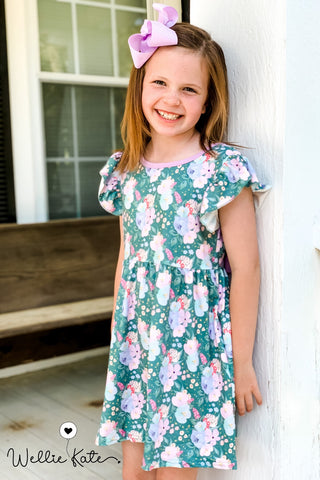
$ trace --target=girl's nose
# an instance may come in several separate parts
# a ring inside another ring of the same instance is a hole
[[[165,98],[166,103],[169,105],[178,105],[181,103],[179,95],[177,92],[168,92]]]

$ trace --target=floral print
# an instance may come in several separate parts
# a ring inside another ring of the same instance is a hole
[[[219,224],[218,210],[236,197],[244,187],[250,187],[254,193],[265,192],[269,187],[259,183],[251,164],[235,148],[222,144],[212,146],[212,154],[206,152],[176,164],[151,165],[142,160],[136,171],[121,174],[115,169],[122,153],[114,154],[101,171],[102,177],[99,194],[101,205],[110,213],[123,216],[125,247],[124,263],[115,311],[115,324],[112,336],[105,394],[100,426],[96,440],[96,445],[106,445],[125,440],[144,443],[143,470],[150,470],[161,467],[210,467],[227,470],[236,468],[235,441],[236,432],[231,330],[229,306],[229,278],[225,268],[226,254]]]

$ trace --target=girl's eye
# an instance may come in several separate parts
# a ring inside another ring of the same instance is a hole
[[[185,87],[184,90],[188,92],[195,93],[196,93],[196,90],[194,88],[190,87]]]
[[[162,85],[161,86],[165,85],[165,82],[161,80],[155,80],[154,83],[158,85]]]

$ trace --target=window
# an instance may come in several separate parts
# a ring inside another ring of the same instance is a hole
[[[98,171],[106,161],[106,157],[114,150],[121,147],[121,140],[119,126],[123,113],[126,88],[132,63],[127,41],[129,35],[138,32],[146,16],[145,0],[38,0],[38,12],[42,95],[45,142],[49,219],[83,217],[104,214],[97,201]]]

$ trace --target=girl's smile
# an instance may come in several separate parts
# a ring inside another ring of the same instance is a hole
[[[195,127],[201,115],[205,112],[207,96],[208,74],[206,63],[201,56],[194,52],[181,47],[160,47],[146,64],[142,95],[142,106],[143,112],[150,126],[153,142],[159,137],[174,138],[180,141],[186,141],[192,137],[195,131]]]

